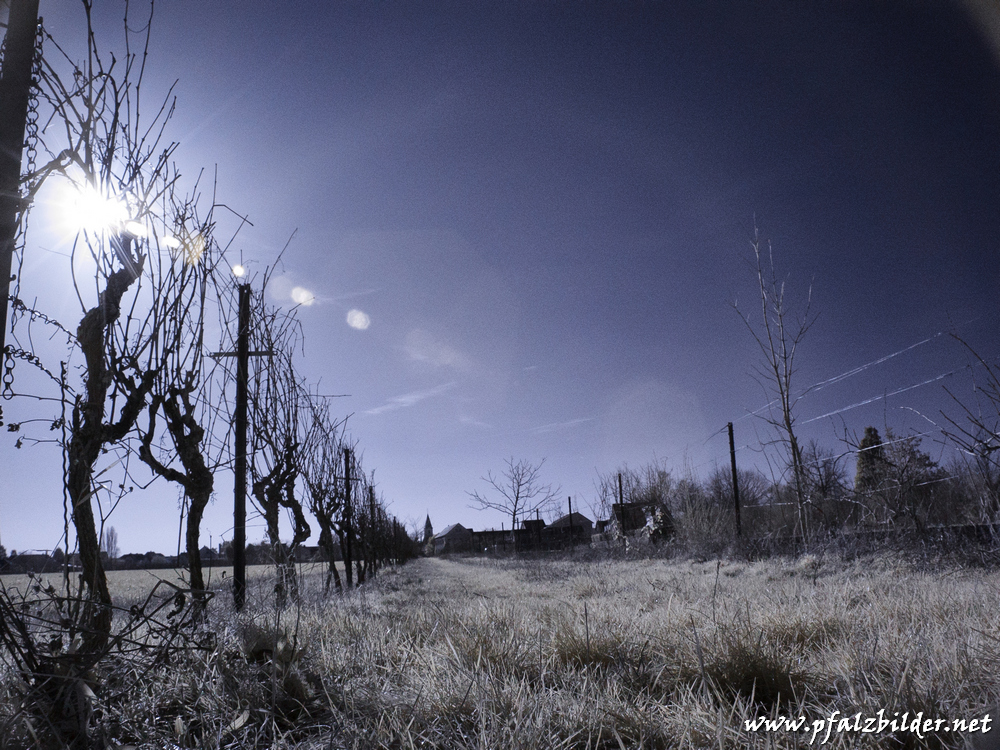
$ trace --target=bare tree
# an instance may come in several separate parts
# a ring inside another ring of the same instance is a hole
[[[354,543],[352,554],[354,561],[357,584],[361,585],[365,583],[368,571],[368,564],[372,549],[372,515],[368,508],[369,491],[373,488],[369,478],[364,472],[360,472],[353,487],[351,512],[351,529]]]
[[[524,459],[518,460],[512,457],[505,460],[505,467],[498,476],[490,472],[482,480],[492,488],[492,492],[485,494],[475,491],[467,493],[473,502],[470,507],[482,510],[495,510],[511,517],[511,529],[516,529],[517,518],[524,518],[538,511],[545,510],[559,495],[560,489],[541,482],[541,471],[545,458],[536,464]]]
[[[908,520],[919,534],[923,535],[929,523],[940,522],[946,519],[949,510],[946,506],[950,496],[948,485],[949,475],[928,453],[920,450],[921,436],[913,435],[901,437],[886,429],[886,450],[887,470],[881,494],[892,523]]]
[[[858,466],[854,489],[855,501],[866,509],[869,516],[878,523],[898,524],[909,521],[918,534],[923,534],[929,522],[944,520],[950,509],[946,507],[952,502],[950,487],[945,483],[951,478],[930,455],[920,450],[921,435],[899,436],[886,426],[884,439],[874,427],[867,427],[861,441],[851,440],[848,444],[858,452]]]
[[[787,471],[791,471],[791,485],[794,490],[797,508],[797,531],[806,539],[810,534],[808,485],[800,446],[795,427],[795,405],[808,391],[795,394],[792,381],[796,371],[795,359],[798,347],[805,337],[815,319],[811,312],[811,286],[809,290],[803,315],[795,318],[786,302],[784,281],[778,283],[771,246],[768,243],[766,260],[763,256],[758,230],[756,226],[752,243],[760,304],[761,318],[756,323],[749,313],[743,313],[735,302],[734,307],[746,325],[761,352],[763,363],[754,370],[770,401],[763,419],[779,434],[777,441],[785,450]]]
[[[815,510],[821,515],[820,521],[828,528],[840,528],[849,518],[853,507],[848,498],[848,478],[844,464],[847,453],[837,454],[832,450],[821,447],[816,440],[810,440],[803,451],[803,468],[808,494]]]
[[[118,535],[114,526],[110,526],[103,532],[101,544],[102,551],[106,553],[109,559],[114,560],[119,556],[120,552],[118,541]]]
[[[595,515],[601,518],[611,518],[613,504],[619,503],[619,491],[622,502],[652,505],[657,504],[667,504],[673,484],[673,478],[670,470],[665,462],[657,460],[636,468],[624,464],[617,470],[607,473],[599,473],[595,485],[597,492],[597,503],[591,506]]]
[[[734,494],[731,468],[727,466],[717,466],[709,475],[704,484],[704,488],[708,498],[712,504],[728,512],[734,509]],[[737,473],[741,506],[745,508],[761,505],[765,502],[771,489],[769,481],[765,475],[755,469],[739,469]]]
[[[97,606],[88,625],[87,650],[100,651],[110,635],[112,602],[99,552],[100,547],[91,500],[95,490],[94,467],[106,446],[119,444],[134,426],[153,378],[150,373],[137,382],[134,390],[121,399],[111,398],[110,417],[106,417],[111,383],[108,373],[108,329],[118,320],[122,295],[139,275],[143,258],[111,273],[97,305],[86,313],[77,330],[77,341],[86,359],[85,396],[77,396],[73,406],[69,441],[66,447],[67,467],[65,484],[72,508],[72,518],[76,531],[83,578]],[[133,260],[127,250],[131,243],[119,243],[124,259]]]
[[[951,427],[942,432],[961,452],[975,491],[980,500],[980,513],[985,520],[995,523],[1000,513],[1000,365],[988,361],[981,356],[965,341],[955,336],[972,358],[982,374],[976,376],[974,384],[975,401],[973,405],[968,404],[946,388],[948,393],[959,407],[963,417],[957,420],[945,415]]]

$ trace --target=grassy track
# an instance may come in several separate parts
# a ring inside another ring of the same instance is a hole
[[[809,723],[836,710],[849,717],[923,713],[929,719],[977,718],[998,698],[997,662],[1000,628],[997,574],[979,571],[919,572],[898,561],[883,558],[848,564],[807,559],[756,563],[631,561],[581,562],[424,560],[406,568],[362,607],[343,609],[332,619],[310,623],[322,642],[320,669],[341,676],[352,715],[368,717],[379,730],[373,738],[392,748],[421,740],[440,747],[796,747],[804,740],[789,733],[748,733],[744,721],[759,716],[806,716]],[[830,740],[846,747],[937,746],[955,739],[941,733],[918,737],[889,729],[880,734],[845,733]]]

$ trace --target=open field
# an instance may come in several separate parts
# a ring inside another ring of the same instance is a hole
[[[108,571],[107,576],[110,590],[117,604],[145,597],[157,581],[165,581],[187,588],[186,570],[165,568],[136,570]],[[233,570],[232,566],[205,567],[204,572],[207,587],[220,596],[229,596]],[[28,574],[12,574],[0,575],[0,583],[8,589],[16,588],[22,590],[35,581],[50,582],[58,587],[62,581],[62,573],[44,573],[30,580]],[[251,565],[246,568],[248,584],[261,583],[274,575],[274,567],[269,565]],[[306,584],[321,585],[320,569],[326,571],[326,563],[309,563],[297,567],[304,575]],[[70,573],[71,581],[77,581],[79,573]],[[339,568],[343,573],[343,564],[339,563]]]
[[[808,746],[815,722],[838,710],[841,717],[866,717],[942,719],[937,733],[831,731],[827,747],[962,747],[967,736],[939,730],[953,719],[980,719],[1000,699],[1000,572],[977,569],[919,570],[899,558],[882,556],[849,562],[813,557],[746,563],[729,561],[421,559],[381,574],[377,583],[342,597],[322,598],[319,573],[306,575],[303,604],[278,614],[268,602],[267,568],[256,571],[248,613],[236,618],[229,598],[221,595],[208,610],[218,646],[145,675],[129,700],[106,706],[111,738],[122,743],[203,747],[404,748],[719,748]],[[803,715],[808,721],[802,733],[747,731],[746,719]],[[115,574],[112,586],[125,601],[139,595],[142,580]],[[283,645],[282,634],[297,642],[297,651]]]

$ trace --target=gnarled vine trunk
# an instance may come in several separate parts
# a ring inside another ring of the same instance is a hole
[[[112,382],[107,363],[107,338],[109,330],[119,317],[122,297],[141,273],[144,260],[141,256],[138,261],[126,263],[126,267],[110,275],[105,289],[99,296],[97,305],[85,314],[77,330],[77,340],[86,360],[85,395],[77,397],[73,410],[70,441],[67,446],[67,466],[66,486],[72,507],[72,518],[76,530],[82,573],[92,607],[84,636],[83,647],[92,653],[102,650],[110,637],[112,618],[112,603],[100,554],[100,543],[91,502],[94,467],[105,446],[121,440],[134,424],[152,381],[152,376],[143,378],[135,389],[127,396],[117,422],[105,423],[105,411],[108,392]],[[130,240],[122,240],[123,256],[130,257]]]

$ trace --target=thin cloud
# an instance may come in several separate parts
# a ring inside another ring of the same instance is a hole
[[[539,433],[546,433],[571,428],[587,422],[593,421],[596,417],[591,417],[587,418],[580,418],[558,423],[552,423],[533,428],[532,432]]]
[[[457,385],[457,381],[453,381],[428,390],[416,391],[391,398],[384,404],[364,412],[370,415],[375,415],[413,406],[424,400],[441,394],[451,389]]]
[[[437,367],[448,367],[464,369],[468,366],[468,360],[461,352],[421,329],[414,329],[407,335],[404,346],[404,350],[411,360],[429,363]]]
[[[493,429],[493,425],[477,420],[467,416],[461,416],[458,421],[462,424],[477,427],[488,429]]]
[[[333,302],[349,300],[373,294],[379,290],[373,288],[354,292],[349,292],[337,295],[325,295],[317,299],[322,302]]]

